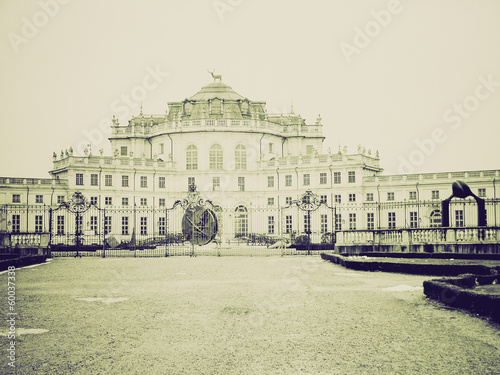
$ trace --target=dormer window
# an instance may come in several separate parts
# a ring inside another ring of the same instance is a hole
[[[192,108],[192,104],[189,102],[185,102],[184,105],[184,114],[187,115],[191,115]]]
[[[241,103],[241,110],[242,114],[248,114],[249,110],[249,105],[247,101],[245,101]]]
[[[210,103],[210,113],[213,115],[220,115],[222,110],[222,103],[220,99],[214,98],[216,99],[211,100]]]

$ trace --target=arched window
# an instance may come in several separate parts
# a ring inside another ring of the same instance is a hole
[[[186,156],[186,168],[187,170],[191,170],[198,169],[198,151],[196,146],[195,145],[191,145],[187,147]]]
[[[245,146],[240,144],[236,146],[235,153],[235,169],[246,169],[246,150]]]
[[[440,227],[442,222],[442,218],[441,211],[439,210],[435,210],[431,212],[430,217],[430,226],[433,227]]]
[[[240,205],[235,210],[235,237],[245,236],[248,235],[248,214],[247,210],[244,206]]]
[[[219,144],[215,144],[210,148],[209,159],[209,165],[210,169],[223,169],[223,152],[222,148]]]

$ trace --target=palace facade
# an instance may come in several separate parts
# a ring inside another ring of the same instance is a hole
[[[195,184],[199,193],[223,211],[221,229],[224,239],[251,233],[262,233],[277,236],[292,232],[303,233],[307,227],[317,234],[346,230],[357,230],[436,227],[441,225],[440,201],[451,195],[453,181],[464,180],[476,195],[487,200],[488,225],[496,226],[500,217],[497,188],[500,170],[489,170],[401,175],[383,175],[378,153],[359,147],[356,153],[348,153],[346,148],[334,152],[323,148],[324,141],[322,120],[319,116],[312,124],[293,112],[280,114],[267,114],[265,101],[253,101],[237,93],[219,79],[204,86],[192,96],[181,101],[169,103],[165,114],[146,114],[141,111],[122,127],[115,118],[110,139],[112,155],[94,154],[87,148],[84,155],[75,155],[71,148],[53,156],[53,166],[48,179],[0,177],[0,232],[47,232],[50,228],[60,234],[72,226],[60,218],[49,219],[48,210],[66,201],[78,190],[100,209],[121,213],[107,219],[104,230],[123,241],[130,240],[132,233],[156,236],[178,227],[175,222],[169,229],[161,213],[187,194],[188,186]],[[453,205],[451,217],[454,227],[477,226],[477,216],[471,200]],[[323,204],[312,219],[293,205],[308,189],[317,195]],[[84,233],[100,232],[97,219],[83,220]],[[141,209],[149,214],[137,214]]]

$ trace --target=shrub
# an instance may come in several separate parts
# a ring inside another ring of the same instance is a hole
[[[306,235],[301,235],[297,237],[296,236],[294,244],[297,245],[306,245],[310,243],[310,240],[308,236]]]

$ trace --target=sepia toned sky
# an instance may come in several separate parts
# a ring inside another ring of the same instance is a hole
[[[165,113],[167,101],[181,101],[212,81],[207,68],[222,76],[222,81],[248,99],[266,101],[269,113],[290,111],[290,104],[311,125],[321,113],[325,141],[324,150],[347,146],[349,152],[357,152],[358,145],[379,152],[384,174],[500,169],[500,2],[496,0],[402,0],[398,1],[306,0],[37,0],[3,0],[0,4],[0,98],[1,118],[0,177],[49,177],[53,150],[57,153],[72,146],[77,151],[90,142],[95,155],[101,147],[109,154],[107,121],[115,114],[123,126],[132,115],[138,114],[141,99],[144,113]]]

